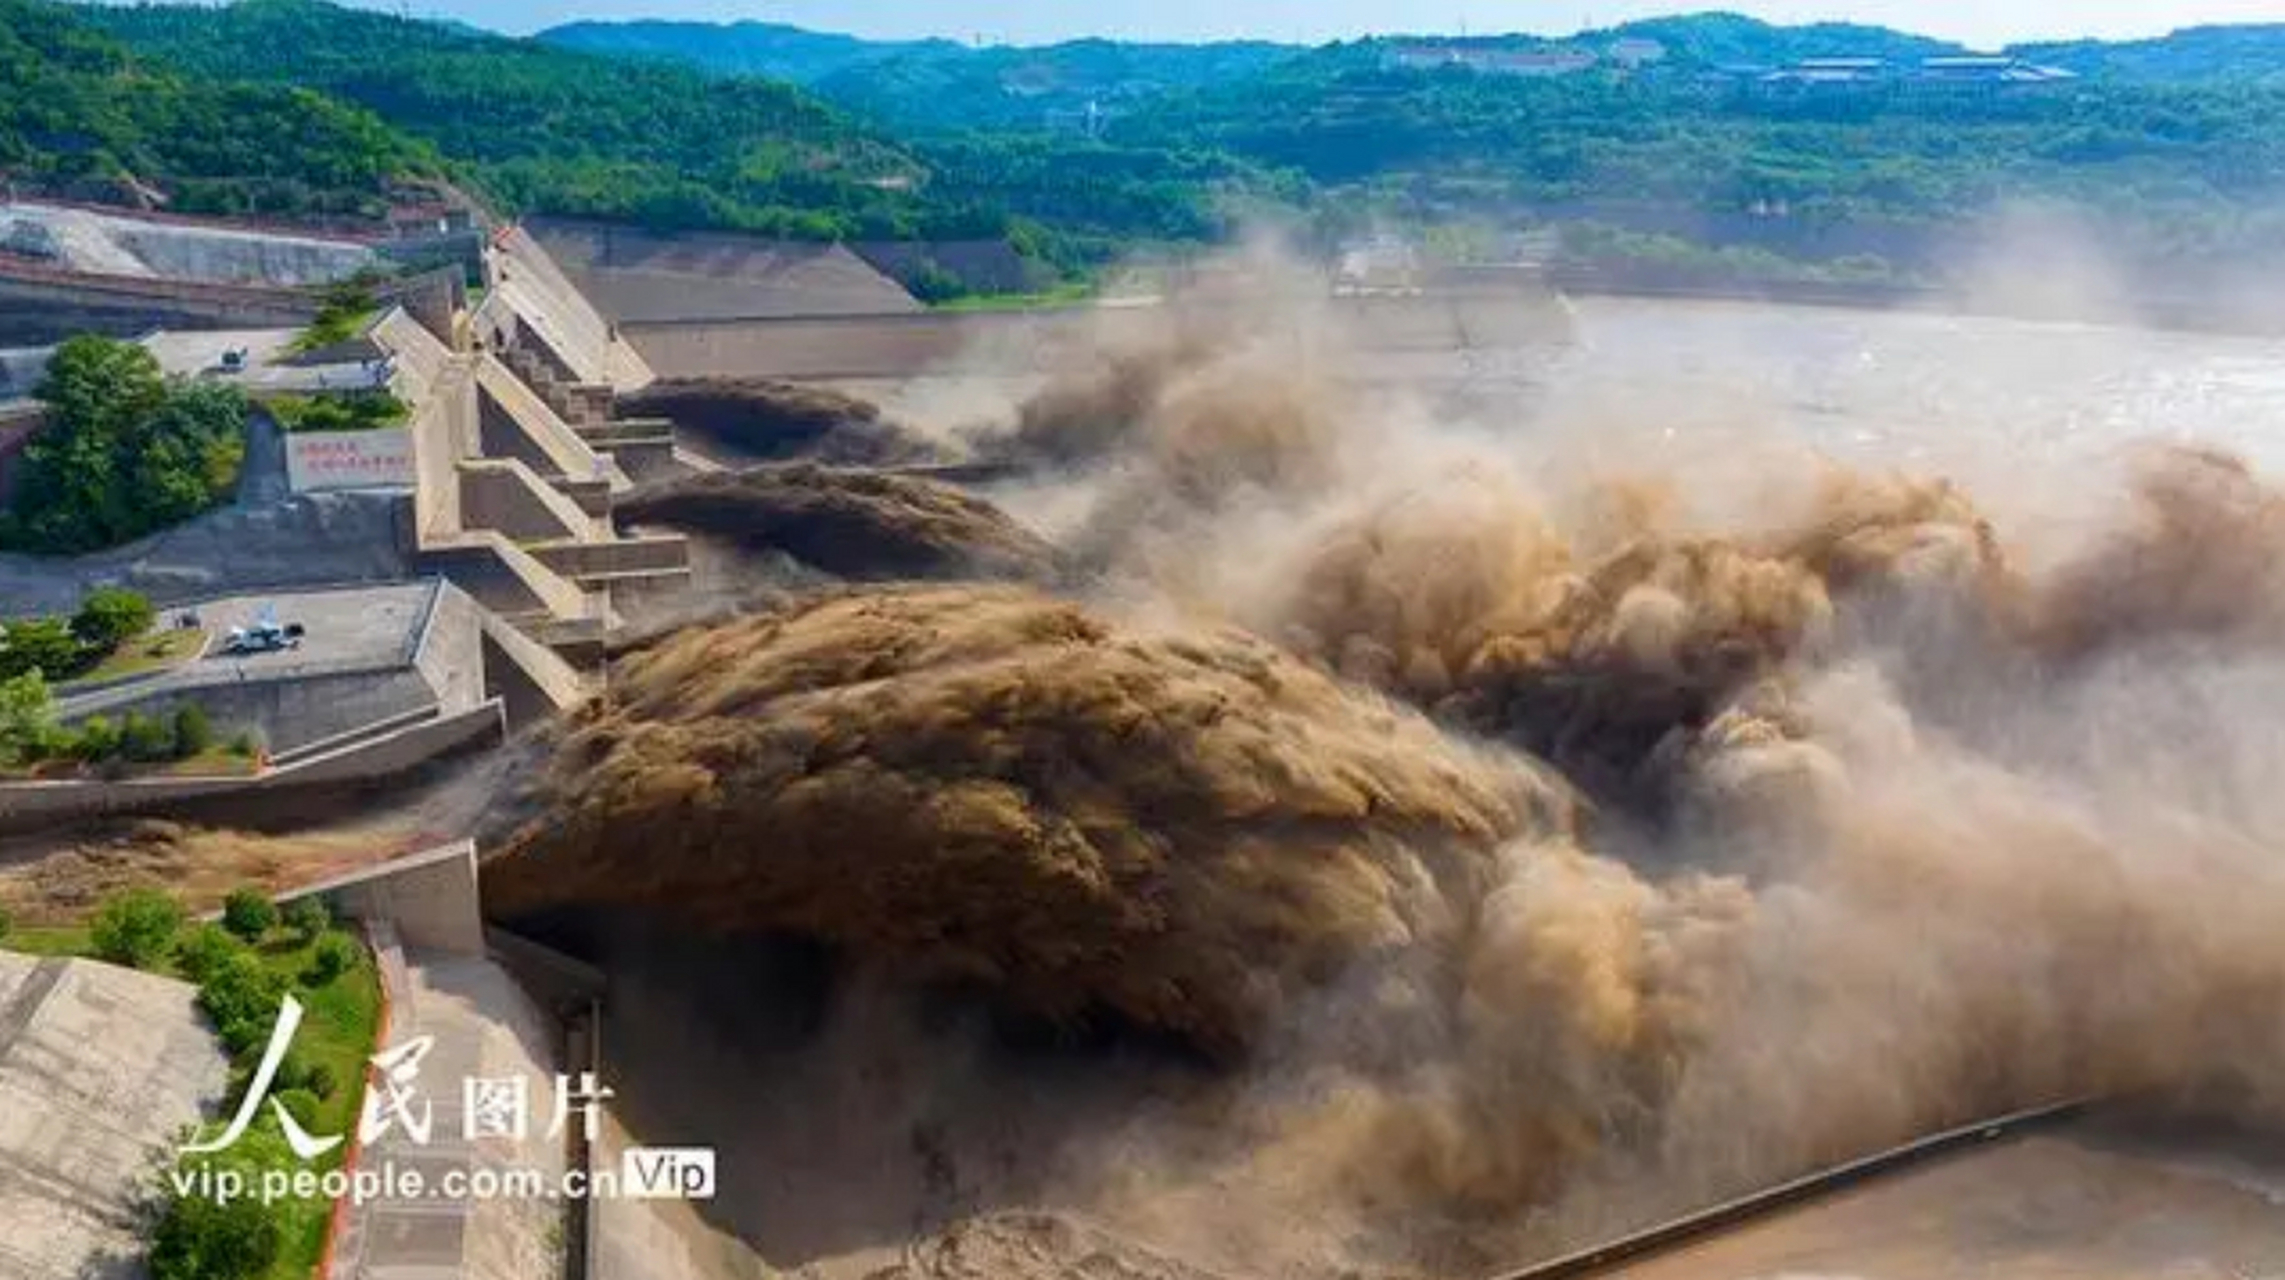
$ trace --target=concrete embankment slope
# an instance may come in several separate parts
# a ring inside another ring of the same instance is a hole
[[[144,592],[163,605],[224,594],[360,582],[399,581],[411,574],[415,549],[410,498],[399,490],[298,495],[280,503],[233,506],[112,552],[65,560],[0,554],[0,612],[7,616],[70,611],[90,585],[120,584]]]
[[[783,241],[744,235],[700,233],[660,233],[616,224],[560,219],[534,219],[530,232],[586,297],[621,324],[646,320],[769,315],[873,314],[920,311],[922,307],[906,290],[844,245]]]
[[[1889,1174],[1851,1181],[1795,1207],[1743,1220],[1626,1263],[1523,1272],[1522,1277],[1591,1276],[1622,1280],[1762,1280],[1775,1276],[1878,1277],[1882,1280],[1956,1280],[1960,1277],[2071,1277],[2075,1280],[2148,1280],[2152,1277],[2261,1277],[2285,1274],[2285,1140],[2230,1127],[2097,1113],[1918,1162]]]
[[[145,1206],[154,1170],[181,1132],[222,1100],[228,1063],[195,1007],[195,991],[188,984],[98,964],[0,953],[0,1276],[29,1278],[137,1275],[121,1263],[142,1250]]]
[[[190,283],[307,286],[345,278],[377,261],[373,249],[357,241],[275,231],[124,216],[64,205],[0,202],[0,246],[20,258],[32,258],[60,270],[118,276],[155,277]]]
[[[801,381],[896,379],[942,373],[1039,374],[1086,366],[1107,351],[1169,331],[1182,320],[1160,305],[1135,305],[1018,312],[935,312],[901,315],[717,318],[622,323],[619,330],[662,378],[739,376]],[[1241,332],[1254,339],[1289,337],[1300,350],[1374,359],[1414,355],[1538,348],[1565,344],[1575,336],[1568,308],[1557,294],[1517,290],[1508,292],[1310,299],[1292,306],[1264,305],[1258,317],[1241,316]]]
[[[509,227],[494,238],[495,253],[489,266],[492,295],[479,310],[477,329],[500,350],[519,345],[519,331],[537,338],[557,365],[557,372],[567,380],[632,390],[648,383],[654,376],[642,356],[618,338],[614,329],[526,231]]]

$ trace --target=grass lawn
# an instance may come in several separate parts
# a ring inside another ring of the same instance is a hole
[[[1073,283],[1038,292],[1018,294],[973,295],[950,300],[932,306],[931,310],[958,313],[1020,311],[1078,306],[1092,301],[1096,293],[1094,286],[1084,283]]]
[[[311,988],[304,979],[314,957],[314,943],[302,943],[296,935],[281,931],[259,949],[265,964],[288,981],[305,1006],[305,1015],[294,1050],[304,1061],[325,1066],[340,1084],[332,1097],[321,1101],[310,1131],[318,1135],[348,1135],[353,1142],[366,1080],[366,1060],[376,1049],[381,1003],[380,981],[371,956],[360,947],[358,963],[326,986]],[[324,1202],[297,1206],[288,1219],[288,1239],[277,1263],[266,1275],[275,1280],[306,1280],[321,1258],[332,1205]],[[317,1162],[321,1171],[338,1168],[345,1145]]]
[[[259,760],[235,753],[226,746],[215,746],[196,756],[140,772],[139,776],[158,776],[204,778],[249,778],[257,776],[261,771]]]
[[[309,979],[318,943],[281,927],[252,949],[259,959],[304,1005],[305,1015],[293,1046],[299,1060],[328,1069],[338,1085],[332,1097],[321,1100],[309,1130],[316,1136],[355,1135],[366,1079],[366,1059],[376,1050],[381,1008],[381,984],[372,956],[360,945],[356,964],[330,982],[314,986]],[[324,1201],[281,1206],[286,1242],[277,1261],[259,1280],[307,1280],[321,1257],[332,1206]],[[87,926],[19,928],[0,940],[0,949],[38,956],[95,957]],[[251,1064],[232,1073],[230,1114],[243,1090]],[[314,1164],[320,1172],[338,1167],[345,1145]],[[156,971],[181,979],[176,956]],[[266,1109],[261,1128],[275,1132],[275,1120]]]
[[[97,667],[58,687],[60,693],[69,693],[74,685],[118,679],[167,670],[196,658],[206,647],[211,633],[195,627],[161,631],[124,643]]]
[[[358,310],[326,310],[287,347],[289,354],[303,354],[352,340],[363,334],[379,317],[379,310],[376,306]]]
[[[214,746],[198,755],[181,760],[155,764],[113,763],[102,768],[67,760],[48,761],[35,768],[0,768],[0,780],[13,781],[31,779],[52,782],[92,781],[110,779],[184,778],[188,779],[253,778],[260,776],[264,769],[259,758],[238,753],[227,746]]]
[[[82,926],[64,927],[17,927],[0,940],[0,950],[40,957],[87,957],[93,953],[88,929]]]

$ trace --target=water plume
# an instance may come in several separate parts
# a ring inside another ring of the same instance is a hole
[[[605,705],[565,730],[528,821],[486,867],[487,899],[509,917],[637,907],[714,930],[794,933],[907,984],[949,983],[1032,1018],[1172,1037],[1214,1063],[1206,1079],[1111,1101],[1092,1094],[1077,1137],[1021,1158],[1075,1210],[1211,1267],[1244,1273],[1463,1272],[1521,1260],[1989,1113],[2089,1094],[2128,1095],[2270,1122],[2285,1102],[2285,858],[2285,499],[2241,461],[2201,450],[2151,451],[2105,524],[2056,555],[2022,553],[1982,493],[1934,476],[1849,468],[1780,448],[1699,471],[1650,456],[1588,475],[1552,464],[1563,423],[1441,423],[1328,378],[1339,325],[1176,327],[1053,386],[978,450],[1036,468],[1029,484],[1082,513],[1060,532],[1069,599],[1019,587],[889,587],[815,595],[763,616],[670,636],[622,662]]]

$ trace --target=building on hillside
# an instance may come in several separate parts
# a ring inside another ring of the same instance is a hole
[[[1414,45],[1397,47],[1388,56],[1385,63],[1392,68],[1410,70],[1467,69],[1478,73],[1533,78],[1549,78],[1581,73],[1597,65],[1600,57],[1592,51],[1570,48],[1528,50],[1450,45]]]
[[[2078,79],[2074,73],[2030,63],[2009,55],[1955,55],[1925,58],[1916,62],[1897,62],[1875,57],[1823,57],[1802,59],[1776,70],[1724,69],[1728,76],[1774,92],[1829,90],[1858,91],[1895,88],[1911,94],[1946,94],[1964,91],[1988,92],[2065,83]]]
[[[1668,48],[1660,41],[1641,38],[1627,38],[1614,42],[1605,51],[1605,55],[1615,64],[1633,70],[1662,63],[1668,58]]]
[[[1993,90],[2067,83],[2078,79],[2076,73],[2057,68],[2042,66],[2009,55],[1975,55],[1924,59],[1909,78],[1915,88],[1923,90]]]

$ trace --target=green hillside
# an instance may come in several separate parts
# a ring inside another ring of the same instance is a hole
[[[1577,223],[1704,246],[1731,244],[1816,262],[1848,258],[1851,273],[1910,272],[1956,248],[1957,228],[2011,204],[2054,209],[2095,227],[2109,249],[2142,264],[2222,264],[2248,256],[2285,263],[2285,89],[2238,83],[2159,85],[2081,81],[2048,86],[1949,90],[1900,81],[1806,90],[1679,71],[1635,76],[1604,68],[1547,79],[1392,67],[1386,42],[1327,48],[1242,82],[1163,98],[1109,129],[1111,143],[1232,155],[1268,169],[1297,171],[1312,183],[1330,236],[1370,227],[1470,224],[1509,228]],[[1706,44],[1708,61],[1726,61],[1750,45]]]
[[[1264,43],[1158,45],[1092,40],[1040,47],[906,53],[828,75],[817,82],[818,92],[858,112],[910,130],[991,129],[1085,131],[1093,121],[1111,120],[1163,95],[1246,79],[1266,70],[1299,51]]]
[[[1255,74],[1301,50],[1264,42],[1230,42],[1189,45],[1086,40],[1036,47],[973,47],[946,40],[877,42],[771,24],[634,21],[574,23],[539,33],[542,42],[604,54],[679,62],[719,75],[761,75],[802,83],[841,106],[900,128],[928,131],[977,128],[1035,130],[1056,121],[1079,129],[1089,113],[1117,113],[1165,92],[1221,83]]]
[[[1195,154],[1184,148],[1112,148],[1080,138],[960,138],[924,145],[898,138],[782,80],[714,75],[640,58],[608,57],[307,0],[244,0],[229,6],[88,7],[78,11],[145,57],[202,77],[255,77],[304,87],[364,106],[451,159],[470,181],[509,210],[631,220],[662,228],[717,228],[809,239],[1009,239],[1068,270],[1127,242],[1218,235],[1230,229],[1224,205],[1277,187],[1279,180],[1232,156]]]
[[[1908,60],[1963,52],[1954,44],[1881,27],[1847,23],[1817,23],[1793,26],[1777,25],[1732,13],[1710,13],[1639,21],[1579,38],[1581,44],[1600,45],[1622,38],[1655,40],[1666,46],[1672,61],[1686,68],[1701,66],[1780,66],[1808,58],[1835,57],[1867,57]]]
[[[542,31],[535,38],[542,42],[583,52],[681,62],[716,74],[764,76],[809,86],[838,72],[905,56],[963,56],[967,49],[953,41],[875,41],[772,23],[749,21],[717,23],[653,20],[573,22]]]
[[[228,76],[190,75],[135,55],[85,22],[81,11],[36,0],[0,0],[0,173],[28,190],[86,199],[139,201],[156,195],[183,212],[374,216],[384,209],[391,179],[436,172],[434,152],[392,130],[372,114],[296,87],[248,84]]]
[[[2180,31],[2161,39],[2119,43],[2087,41],[2022,46],[2012,51],[2028,59],[2069,69],[2086,76],[2112,79],[2180,83],[2227,81],[2285,83],[2285,25],[2204,26]]]
[[[678,225],[730,227],[790,236],[871,238],[995,234],[1004,229],[990,211],[947,207],[923,194],[925,171],[909,152],[791,85],[761,80],[708,78],[686,69],[606,58],[310,0],[244,0],[220,9],[194,6],[86,7],[81,14],[147,58],[201,77],[257,79],[311,89],[362,106],[468,166],[477,184],[508,207]]]

